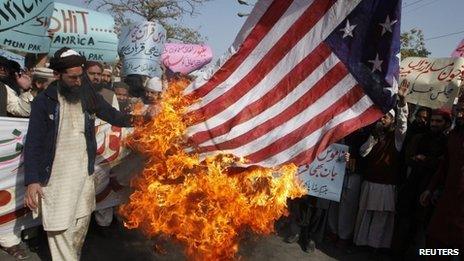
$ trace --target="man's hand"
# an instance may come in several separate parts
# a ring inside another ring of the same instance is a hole
[[[431,191],[427,190],[423,192],[420,197],[420,204],[424,207],[428,206],[430,203],[431,195]]]
[[[407,95],[409,91],[409,85],[410,85],[408,81],[407,80],[403,80],[400,85],[398,91],[397,96],[398,94],[398,105],[399,107],[403,107],[406,106],[406,100],[405,100]]]
[[[37,209],[38,205],[38,199],[39,197],[44,198],[44,196],[41,185],[38,183],[31,183],[33,184],[29,184],[27,187],[25,198],[25,205],[30,208],[29,209],[33,210]]]

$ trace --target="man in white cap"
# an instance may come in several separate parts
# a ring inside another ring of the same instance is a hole
[[[400,154],[406,134],[407,128],[408,108],[405,98],[408,91],[407,86],[402,85],[398,92],[398,103],[397,107],[398,115],[392,110],[383,116],[377,123],[374,129],[366,142],[360,147],[360,155],[366,159],[366,165],[364,168],[364,181],[362,185],[359,203],[359,207],[353,240],[356,245],[369,246],[375,249],[386,249],[390,248],[393,234],[394,226],[396,191],[396,185],[399,177],[400,169]]]
[[[32,88],[31,92],[34,97],[35,97],[41,92],[45,90],[52,82],[56,80],[56,78],[53,72],[53,70],[45,67],[37,67],[32,70]]]
[[[95,134],[95,117],[100,118],[115,126],[128,127],[132,125],[133,120],[132,116],[122,114],[105,101],[94,89],[83,81],[85,58],[75,51],[68,48],[62,48],[56,52],[50,62],[50,66],[58,77],[49,87],[35,98],[32,107],[24,152],[25,182],[27,188],[25,196],[25,203],[33,212],[41,211],[43,227],[47,234],[52,260],[78,261],[90,220],[90,215],[95,208],[95,200],[94,173],[97,144]]]
[[[149,79],[146,85],[145,97],[144,102],[146,105],[146,111],[149,115],[154,116],[158,113],[159,109],[159,100],[161,99],[161,95],[163,91],[163,84],[161,79],[157,77],[151,77],[153,78]]]

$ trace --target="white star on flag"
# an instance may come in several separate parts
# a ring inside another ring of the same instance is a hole
[[[357,25],[350,25],[349,20],[347,20],[345,28],[339,30],[343,32],[344,32],[343,37],[344,38],[348,37],[349,36],[353,37],[353,33],[354,29]]]
[[[387,17],[384,23],[380,23],[380,26],[382,26],[382,37],[387,31],[391,33],[392,33],[392,27],[396,22],[397,24],[397,20],[391,21],[389,15],[387,15]]]
[[[381,66],[383,62],[384,61],[379,59],[379,55],[377,54],[374,60],[369,60],[368,62],[372,63],[373,65],[372,72],[378,71],[381,72],[382,70]]]

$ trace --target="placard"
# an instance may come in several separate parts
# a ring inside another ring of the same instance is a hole
[[[464,76],[464,58],[440,58],[436,59],[432,58],[412,57],[408,57],[401,62],[400,71],[400,84],[408,86],[409,91],[406,98],[407,102],[436,109],[444,107],[451,108],[457,95]]]
[[[145,75],[151,77],[155,76],[160,77],[162,73],[160,65],[161,61],[161,55],[164,49],[164,45],[166,40],[166,31],[158,22],[148,22],[146,21],[132,24],[123,28],[122,31],[118,47],[118,52],[120,57],[123,61],[123,66],[122,71],[123,75],[128,75],[132,74]]]
[[[177,72],[184,74],[189,74],[194,71],[200,69],[207,64],[210,63],[213,57],[212,49],[206,45],[185,44],[173,43],[166,43],[164,51],[161,57],[164,65],[172,71],[176,73]]]
[[[308,194],[317,197],[339,202],[340,200],[344,179],[346,166],[345,155],[348,151],[348,146],[339,144],[331,144],[325,151],[318,155],[314,161],[311,164],[300,166],[298,173],[299,182],[308,190]]]
[[[53,36],[50,49],[50,57],[58,50],[63,47],[68,47],[78,52],[89,60],[100,62],[112,63],[116,62],[117,54],[118,37],[115,31],[115,25],[114,18],[110,15],[75,6],[59,3],[55,3],[53,15],[49,23],[49,33]]]

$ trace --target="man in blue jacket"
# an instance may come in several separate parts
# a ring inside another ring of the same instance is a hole
[[[32,105],[28,131],[26,139],[24,159],[25,165],[25,183],[27,187],[25,203],[34,213],[41,214],[44,228],[47,233],[49,245],[53,260],[78,260],[88,227],[90,219],[90,215],[95,208],[95,191],[93,175],[97,146],[95,134],[95,116],[113,125],[123,127],[128,127],[132,125],[132,116],[123,114],[104,101],[103,97],[95,92],[84,75],[83,70],[85,59],[74,50],[67,48],[59,49],[50,61],[50,68],[54,70],[58,80],[52,83],[46,90],[36,97]]]

